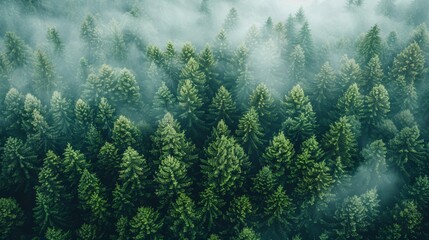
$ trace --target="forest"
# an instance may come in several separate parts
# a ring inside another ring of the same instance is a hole
[[[0,239],[67,240],[128,239],[289,240],[368,239],[429,239],[429,31],[429,0],[159,0],[155,1],[139,0],[0,0]]]

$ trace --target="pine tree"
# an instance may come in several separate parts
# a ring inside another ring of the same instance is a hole
[[[249,106],[255,109],[259,117],[261,123],[265,131],[269,131],[272,124],[277,121],[277,116],[275,106],[274,99],[265,84],[261,83],[256,88],[250,96],[249,102]]]
[[[200,194],[200,201],[198,205],[200,210],[199,215],[201,216],[202,226],[204,226],[209,234],[215,227],[218,221],[222,215],[222,208],[226,203],[221,199],[219,195],[215,193],[214,189],[211,187],[206,187]]]
[[[45,234],[45,238],[48,240],[72,240],[70,231],[65,231],[59,228],[48,228]]]
[[[249,225],[251,217],[254,212],[254,210],[249,198],[245,195],[237,196],[233,198],[224,216],[229,224],[228,231],[234,233],[239,233],[240,229],[244,227]]]
[[[342,97],[340,97],[337,104],[337,108],[340,114],[340,116],[353,116],[357,118],[357,119],[361,119],[364,115],[364,96],[361,95],[360,90],[357,84],[353,83],[347,90]]]
[[[119,176],[120,165],[121,159],[119,155],[118,150],[112,143],[106,142],[102,147],[101,147],[97,156],[97,161],[95,167],[96,172],[101,179],[104,184],[108,187],[112,187],[118,178]]]
[[[311,32],[308,21],[305,21],[300,30],[297,36],[296,43],[297,44],[301,46],[304,52],[305,61],[305,67],[308,69],[312,69],[316,59],[315,58],[314,47]]]
[[[313,134],[316,128],[316,117],[309,99],[305,94],[301,86],[296,84],[292,89],[285,97],[283,103],[284,112],[285,120],[282,124],[282,128],[289,139],[295,143],[299,144],[305,139]]]
[[[365,180],[364,185],[370,187],[375,187],[379,183],[383,183],[383,181],[386,181],[385,176],[387,172],[386,154],[387,154],[386,146],[382,140],[376,140],[366,146],[362,151],[362,155],[364,159],[364,166],[366,167],[366,171],[368,171],[367,176]]]
[[[92,122],[92,114],[90,106],[83,100],[82,99],[78,99],[75,104],[74,113],[74,120],[75,118],[74,127],[74,134],[80,138],[83,138],[89,126]]]
[[[359,60],[363,65],[367,65],[370,60],[377,55],[380,56],[382,52],[382,41],[380,35],[380,29],[378,25],[374,25],[365,35],[361,41],[358,45],[358,49],[357,49],[359,56]]]
[[[22,126],[24,118],[23,119],[24,102],[24,98],[17,89],[13,88],[11,88],[7,93],[4,100],[4,116],[5,124],[8,124],[8,129],[14,130],[18,130],[23,127]]]
[[[353,58],[349,59],[346,55],[341,60],[341,67],[339,75],[339,81],[340,89],[341,91],[345,91],[349,86],[350,85],[356,83],[360,83],[362,80],[362,72],[360,67]]]
[[[189,62],[191,58],[196,59],[196,51],[193,45],[189,42],[188,42],[184,44],[181,50],[180,57],[181,62],[184,66],[185,65]]]
[[[370,59],[365,68],[363,72],[363,75],[361,83],[359,81],[358,83],[362,89],[366,92],[370,90],[375,86],[379,84],[383,84],[384,73],[382,67],[380,60],[378,55],[376,55]]]
[[[101,97],[105,97],[108,99],[112,99],[114,90],[117,89],[117,81],[115,77],[115,72],[111,66],[106,64],[103,64],[100,68],[97,76],[99,81],[98,85],[94,85],[97,87],[101,87],[100,94]]]
[[[418,209],[417,204],[413,201],[408,200],[404,200],[395,205],[393,217],[395,223],[399,225],[400,230],[401,238],[406,239],[420,239],[421,235],[421,231],[423,218],[422,213]]]
[[[205,152],[206,154],[206,159],[202,160],[201,171],[204,177],[204,184],[207,186],[212,187],[216,194],[223,196],[227,194],[232,195],[235,189],[241,188],[242,183],[243,173],[245,170],[245,166],[247,161],[247,157],[243,150],[232,137],[222,136],[210,143]]]
[[[413,199],[417,205],[419,209],[419,210],[423,211],[428,208],[429,200],[429,179],[427,175],[423,175],[425,176],[420,176],[415,179],[412,184],[406,185],[404,188],[403,194],[402,194],[404,199]]]
[[[348,117],[341,117],[339,120],[330,125],[329,131],[325,134],[324,139],[324,143],[326,151],[327,156],[331,159],[341,158],[341,160],[345,167],[350,168],[356,166],[355,160],[355,156],[357,152],[357,138],[352,130],[352,126]]]
[[[202,109],[203,104],[202,99],[199,92],[196,87],[191,81],[187,79],[180,88],[178,94],[179,110],[180,112],[179,117],[181,120],[183,125],[191,132],[192,136],[196,138],[201,135],[201,130],[204,130],[203,122],[202,118],[204,113]]]
[[[374,126],[382,122],[387,116],[390,111],[390,106],[389,95],[387,91],[383,85],[380,84],[373,87],[369,93],[365,98],[365,110],[366,108],[365,116],[365,120],[370,126]]]
[[[77,229],[77,239],[80,240],[96,240],[98,233],[97,235],[98,230],[96,226],[92,224],[84,223]]]
[[[53,91],[57,84],[57,80],[54,71],[53,65],[49,59],[48,55],[42,50],[37,50],[35,54],[34,71],[34,87],[38,97],[45,101],[51,96]]]
[[[260,43],[261,39],[261,34],[259,30],[256,25],[253,24],[249,29],[246,35],[245,44],[248,48],[253,49]]]
[[[95,114],[95,121],[94,121],[98,129],[102,131],[104,135],[109,135],[112,131],[112,124],[114,128],[114,125],[115,109],[111,106],[106,98],[102,97],[98,103]]]
[[[270,195],[269,195],[264,204],[263,223],[268,229],[267,231],[279,238],[287,237],[287,232],[289,231],[291,222],[291,216],[294,212],[294,208],[292,204],[292,200],[287,196],[282,186],[278,186],[276,190]]]
[[[279,180],[283,179],[287,176],[289,167],[295,154],[293,143],[285,137],[284,133],[281,131],[275,136],[273,138],[270,142],[263,155],[263,159],[262,166],[268,166],[276,177]]]
[[[90,53],[89,58],[90,62],[94,62],[96,60],[98,52],[101,47],[101,39],[99,30],[96,25],[94,17],[90,14],[88,15],[87,15],[80,28],[80,36],[81,38],[85,43],[88,50],[88,53]]]
[[[63,97],[61,93],[54,91],[51,99],[50,104],[51,105],[50,110],[53,122],[52,127],[57,139],[60,140],[64,139],[67,140],[70,138],[66,138],[71,135],[72,131],[72,126],[73,122],[72,115],[71,104],[69,100]]]
[[[0,198],[0,239],[11,239],[16,237],[19,235],[14,235],[19,232],[17,229],[24,224],[24,215],[23,211],[15,199],[11,198]]]
[[[255,155],[255,156],[259,155],[263,143],[262,137],[263,139],[264,134],[260,123],[258,114],[253,106],[248,111],[248,112],[243,115],[239,121],[238,128],[236,132],[237,137],[248,155],[251,156]]]
[[[150,207],[141,207],[137,209],[137,214],[131,219],[130,224],[131,228],[130,230],[133,236],[133,239],[140,240],[148,239],[151,240],[161,239],[161,234],[160,230],[163,225],[163,221],[158,212]]]
[[[178,160],[171,156],[167,156],[161,160],[161,164],[160,164],[155,176],[154,180],[158,185],[155,192],[159,198],[162,205],[168,205],[174,201],[178,197],[179,193],[189,193],[191,182],[187,175],[187,171],[186,166],[183,162],[178,161]]]
[[[47,31],[47,36],[46,34],[47,39],[53,46],[53,47],[55,54],[59,55],[63,53],[65,47],[63,42],[61,38],[59,33],[55,27],[49,27]]]
[[[128,147],[123,154],[122,160],[120,166],[118,183],[113,193],[114,198],[113,208],[119,213],[124,214],[129,216],[149,195],[147,191],[149,178],[148,174],[149,172],[149,168],[146,159],[134,149],[130,147]]]
[[[163,67],[167,75],[170,79],[166,83],[169,89],[177,89],[177,82],[178,84],[180,70],[179,69],[179,55],[177,52],[173,43],[169,41],[167,44],[166,49],[163,54],[164,61],[163,63]]]
[[[178,89],[178,93],[180,96],[180,90],[185,83],[186,80],[189,80],[195,87],[202,96],[203,94],[202,100],[207,103],[207,98],[206,94],[208,93],[206,78],[204,74],[200,69],[199,63],[193,58],[191,57],[187,63],[182,70],[180,76],[181,80],[179,82]]]
[[[34,126],[32,125],[33,119],[34,121],[33,114],[34,110],[40,114],[42,113],[42,104],[40,100],[36,97],[29,93],[27,93],[25,97],[24,103],[23,114],[22,112],[24,130],[28,132],[33,132],[30,130],[34,130]]]
[[[232,32],[230,31],[235,30],[238,24],[238,16],[237,11],[235,8],[231,8],[229,11],[223,24],[223,29],[224,29],[228,32]]]
[[[199,218],[197,213],[195,204],[191,198],[184,193],[180,193],[177,199],[173,204],[169,212],[169,218],[171,219],[171,223],[169,226],[171,237],[175,239],[196,239],[196,235],[198,231],[197,228]]]
[[[117,119],[114,124],[112,135],[113,144],[118,148],[119,152],[123,152],[128,147],[136,147],[137,144],[139,139],[139,134],[138,130],[134,125],[129,119],[122,115],[117,118]]]
[[[259,235],[251,228],[245,227],[246,228],[243,228],[236,238],[233,239],[235,240],[259,240],[261,239]]]
[[[78,184],[81,177],[84,171],[85,170],[89,168],[90,166],[85,157],[79,150],[74,150],[72,146],[68,143],[63,155],[64,157],[62,164],[62,168],[63,167],[65,183],[67,183],[71,190],[72,189],[77,189]]]
[[[2,155],[2,161],[0,166],[2,183],[0,186],[8,188],[13,188],[14,191],[23,189],[27,191],[29,190],[33,183],[35,173],[36,173],[38,165],[37,161],[36,156],[31,147],[26,144],[24,144],[22,140],[16,138],[8,137],[3,148]]]
[[[188,167],[194,164],[197,157],[195,154],[195,148],[194,144],[187,140],[184,133],[181,129],[179,124],[173,117],[170,113],[167,113],[162,120],[159,121],[157,130],[155,132],[151,137],[153,143],[153,147],[151,151],[154,158],[153,164],[156,169],[160,163],[159,159],[160,160],[170,155],[179,161],[183,161]]]
[[[90,73],[87,78],[82,93],[82,99],[86,101],[90,105],[92,106],[97,104],[104,95],[104,88],[103,84],[98,77],[94,73]]]
[[[128,51],[127,45],[125,41],[123,33],[118,28],[117,24],[114,24],[111,42],[111,52],[113,56],[117,61],[121,62],[127,59]]]
[[[232,98],[230,93],[223,85],[218,90],[216,94],[213,98],[208,110],[210,121],[213,126],[215,124],[222,120],[228,125],[231,126],[234,122],[237,113],[236,109],[236,105]]]
[[[152,113],[155,119],[160,120],[167,112],[174,113],[176,110],[176,106],[177,102],[175,97],[167,86],[165,82],[161,82],[161,85],[155,94],[154,97],[152,108]]]
[[[44,233],[49,227],[65,227],[70,224],[70,216],[71,212],[69,212],[70,196],[68,190],[64,188],[63,183],[58,179],[58,175],[54,173],[50,168],[44,167],[39,173],[39,184],[36,188],[36,200],[34,210],[34,219],[38,226],[39,233]]]
[[[394,161],[395,166],[403,173],[408,177],[420,172],[423,165],[424,154],[423,147],[423,141],[420,137],[420,132],[417,126],[411,127],[406,127],[401,130],[389,143],[392,151],[391,155]]]
[[[31,117],[31,121],[30,123],[32,127],[27,136],[28,141],[27,141],[30,146],[35,150],[38,155],[42,155],[49,149],[55,148],[55,139],[50,129],[51,129],[44,117],[38,110],[33,110]]]
[[[4,43],[6,50],[6,56],[11,68],[14,69],[22,67],[27,64],[29,58],[28,53],[27,47],[22,39],[19,37],[13,32],[6,32],[5,35],[4,39]]]
[[[249,49],[242,45],[236,52],[234,57],[232,61],[234,63],[236,71],[236,75],[231,77],[235,80],[231,84],[231,86],[226,85],[226,88],[230,88],[233,89],[234,98],[237,102],[240,109],[245,109],[248,99],[254,88],[255,83],[253,73],[250,69],[249,62]]]
[[[219,81],[218,76],[215,70],[216,70],[216,65],[217,63],[215,59],[211,48],[210,45],[206,45],[206,46],[200,53],[198,57],[198,60],[200,71],[204,74],[208,88],[208,93],[210,98],[214,96],[214,92],[221,86],[221,82]]]
[[[296,20],[290,13],[286,21],[285,28],[286,36],[288,40],[287,45],[287,49],[286,47],[287,52],[292,52],[292,51],[296,44],[297,39],[296,24]]]
[[[337,97],[336,76],[334,71],[328,61],[322,67],[320,71],[316,76],[314,84],[314,88],[313,93],[317,111],[322,112],[326,112],[326,109],[329,109],[330,102],[336,99]]]
[[[303,169],[302,175],[303,175],[297,186],[296,192],[301,198],[306,200],[306,204],[313,205],[323,202],[329,195],[329,191],[331,187],[333,182],[333,178],[330,174],[330,169],[324,161],[320,162],[314,162],[310,160],[309,169]],[[298,161],[302,161],[305,163],[306,160],[302,159],[310,156],[305,152],[299,156],[302,156]]]
[[[296,45],[293,50],[290,57],[291,61],[289,73],[292,81],[292,83],[299,84],[303,84],[305,81],[305,67],[307,63],[306,62],[305,55],[304,51],[300,45]]]
[[[135,77],[128,69],[124,68],[119,73],[115,91],[116,94],[117,104],[128,109],[132,109],[138,106],[141,97],[140,94],[140,89],[137,82]]]
[[[10,65],[7,59],[6,54],[2,53],[0,53],[0,99],[3,99],[7,92],[10,88],[9,76],[10,74]]]
[[[78,195],[80,206],[84,212],[84,217],[85,221],[99,226],[103,226],[108,220],[107,201],[104,195],[104,190],[101,185],[100,181],[96,175],[91,173],[90,173],[86,168],[83,172],[78,185]]]
[[[262,205],[263,201],[274,192],[277,185],[277,180],[280,180],[280,178],[276,177],[268,166],[264,166],[256,175],[252,180],[253,182],[252,186],[252,190],[255,195],[254,194],[255,200],[255,202],[258,203],[258,206]]]

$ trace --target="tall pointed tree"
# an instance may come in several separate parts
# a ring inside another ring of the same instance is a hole
[[[365,35],[361,41],[358,45],[358,49],[357,49],[359,56],[359,60],[363,65],[367,65],[367,64],[371,59],[377,55],[380,56],[382,52],[382,41],[380,35],[380,29],[378,25],[375,25],[371,27],[371,28]]]
[[[209,117],[211,121],[210,122],[212,125],[215,124],[221,120],[223,120],[227,125],[231,126],[234,122],[237,113],[236,109],[236,105],[231,96],[230,92],[222,85],[218,90],[216,94],[213,98],[208,110]]]
[[[263,142],[263,138],[264,136],[262,127],[259,118],[258,114],[253,106],[240,118],[238,125],[238,129],[236,130],[236,134],[239,141],[242,145],[246,152],[250,156],[256,156],[260,153]]]
[[[269,166],[275,176],[280,180],[285,178],[289,172],[288,169],[290,166],[293,158],[295,154],[293,143],[288,139],[284,136],[283,130],[273,137],[273,138],[270,142],[263,155],[263,161],[261,165],[265,166]]]

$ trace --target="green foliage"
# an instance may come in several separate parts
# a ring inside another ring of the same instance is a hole
[[[200,209],[199,215],[201,216],[202,225],[207,227],[207,232],[210,232],[215,226],[217,222],[222,215],[222,209],[221,209],[225,204],[218,194],[217,195],[212,187],[206,187],[200,194],[200,199],[201,199],[198,205],[199,205]]]
[[[382,67],[380,60],[378,55],[374,55],[369,61],[365,67],[364,72],[363,70],[363,75],[360,82],[357,83],[359,83],[361,88],[365,90],[364,92],[368,92],[371,89],[376,85],[381,84],[383,84],[384,73]]]
[[[236,132],[237,138],[238,136],[239,141],[249,156],[254,154],[259,155],[262,144],[262,137],[264,136],[258,114],[254,107],[251,107],[241,118],[239,121],[238,128]]]
[[[196,239],[197,229],[199,219],[195,204],[191,198],[184,193],[180,193],[177,199],[173,204],[169,212],[169,215],[171,219],[171,223],[169,226],[171,236],[176,239]]]
[[[29,56],[28,52],[27,47],[22,39],[15,34],[17,33],[11,32],[6,32],[5,35],[4,39],[4,43],[6,48],[6,56],[9,63],[12,69],[16,69],[17,68],[22,67],[28,63]]]
[[[341,116],[353,116],[357,118],[357,119],[361,119],[364,115],[364,96],[361,95],[358,85],[355,83],[353,83],[342,96],[338,99],[337,108],[339,111]]]
[[[119,76],[118,77],[115,91],[118,104],[121,104],[121,106],[130,107],[137,107],[140,99],[140,89],[137,82],[135,77],[129,70],[124,68],[119,72]]]
[[[64,50],[64,44],[61,38],[59,33],[55,27],[49,27],[47,31],[47,36],[46,34],[47,39],[53,46],[54,52],[57,54],[62,54]]]
[[[262,166],[269,166],[274,175],[279,179],[284,179],[287,175],[289,167],[295,154],[294,147],[293,143],[288,139],[285,136],[283,132],[279,132],[270,142],[263,155],[263,159]]]
[[[383,85],[380,84],[373,87],[369,93],[365,98],[365,120],[369,125],[373,126],[382,122],[387,116],[390,111],[390,103],[389,94]]]
[[[187,171],[186,166],[183,162],[178,161],[178,160],[171,156],[166,156],[168,157],[163,158],[155,175],[154,181],[158,184],[155,194],[159,197],[161,204],[168,204],[174,201],[178,197],[179,193],[188,193],[191,182],[187,175]]]
[[[141,207],[137,209],[137,213],[131,220],[130,224],[131,228],[130,230],[133,236],[133,239],[139,240],[148,239],[152,240],[161,239],[161,237],[159,232],[163,225],[163,223],[158,212],[151,208],[145,207]]]
[[[237,240],[259,240],[261,239],[259,235],[251,228],[246,227],[244,228],[243,228],[236,238],[233,239]]]
[[[113,144],[117,147],[120,152],[122,152],[129,147],[136,147],[137,142],[139,139],[139,134],[138,130],[130,120],[126,117],[122,115],[117,118],[117,119],[114,124],[112,135]]]
[[[15,234],[18,228],[23,225],[24,221],[24,214],[21,208],[14,198],[0,198],[0,239],[12,239]]]
[[[87,221],[96,224],[104,224],[107,220],[107,201],[104,196],[102,187],[100,182],[96,175],[91,173],[85,169],[80,179],[78,187],[78,196],[80,203],[82,209],[88,213],[84,216]]]
[[[163,117],[167,112],[174,113],[176,110],[176,104],[177,104],[175,96],[173,95],[171,91],[167,86],[165,82],[162,82],[161,85],[155,94],[154,97],[152,108],[152,112],[155,117],[159,119]]]
[[[277,117],[275,110],[274,100],[270,92],[264,83],[260,83],[256,88],[250,96],[249,102],[249,106],[255,109],[259,117],[262,126],[265,126],[266,130],[269,130],[272,123],[276,121]]]
[[[294,210],[291,199],[287,196],[282,186],[278,186],[276,190],[270,195],[268,197],[265,202],[264,207],[263,221],[265,225],[269,228],[274,229],[275,234],[280,237],[285,237],[287,232],[290,228],[291,220],[292,222],[291,215],[293,214]]]
[[[48,228],[45,234],[45,238],[48,240],[70,240],[71,238],[71,234],[69,231],[65,231],[61,229],[57,228]]]
[[[214,124],[222,120],[228,125],[232,125],[235,119],[236,115],[236,105],[229,91],[223,86],[221,86],[218,90],[215,96],[213,97],[212,102],[209,107],[208,112],[210,116],[211,122]]]
[[[378,25],[374,25],[364,36],[362,40],[359,42],[357,51],[359,55],[359,59],[362,64],[365,65],[374,57],[378,55],[379,56],[381,55],[382,51],[382,41],[380,35],[380,29]]]
[[[296,45],[290,57],[291,59],[290,71],[290,75],[292,79],[293,82],[299,84],[303,84],[305,80],[305,68],[306,62],[305,55],[304,51],[300,45]]]
[[[50,103],[51,105],[50,110],[53,122],[52,127],[53,130],[58,139],[67,139],[67,136],[70,136],[72,132],[72,123],[73,125],[72,117],[72,113],[71,104],[69,100],[63,97],[61,93],[55,91],[52,96]],[[86,116],[80,116],[82,121]],[[78,109],[84,111],[88,109]],[[80,112],[84,115],[86,113]],[[87,111],[86,114],[90,114]]]
[[[231,8],[229,11],[223,24],[223,29],[224,29],[228,32],[235,30],[238,24],[238,14],[236,9],[235,8]]]
[[[246,195],[235,197],[231,202],[224,216],[228,222],[229,223],[229,227],[228,231],[232,231],[233,232],[238,233],[243,227],[248,226],[249,223],[252,215],[254,211],[253,207],[249,199]]]

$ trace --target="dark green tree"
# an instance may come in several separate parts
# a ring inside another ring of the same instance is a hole
[[[292,83],[299,84],[303,84],[305,81],[305,70],[306,62],[305,55],[304,51],[300,45],[296,45],[293,50],[291,54],[290,59],[291,62],[289,72],[292,82]]]
[[[382,41],[380,35],[380,29],[378,25],[374,25],[364,36],[362,40],[358,43],[358,47],[357,51],[359,55],[359,60],[361,64],[366,65],[367,65],[370,60],[377,55],[380,56],[383,50],[382,47]]]
[[[249,101],[249,106],[254,108],[258,115],[263,128],[269,133],[273,122],[276,122],[277,116],[275,106],[274,99],[269,90],[265,84],[261,83],[256,88],[250,96]]]
[[[11,68],[14,69],[21,67],[28,63],[29,57],[27,47],[22,39],[13,32],[6,32],[5,34],[4,41],[4,45],[6,49],[6,56]]]
[[[347,90],[344,94],[344,95],[339,98],[337,104],[337,108],[339,112],[340,116],[353,116],[357,118],[358,119],[362,119],[364,115],[364,96],[361,95],[360,90],[357,84],[353,83]]]
[[[238,234],[242,228],[247,226],[251,223],[251,218],[255,211],[252,205],[248,196],[244,195],[234,197],[230,203],[228,208],[224,216],[229,224],[228,230],[226,231],[233,233]]]
[[[119,152],[123,152],[128,147],[136,147],[137,144],[139,139],[139,131],[129,119],[122,115],[121,116],[120,115],[116,121],[115,121],[112,133],[112,137],[113,143],[114,144],[117,149],[118,147]]]
[[[236,238],[233,239],[235,240],[259,240],[261,239],[259,235],[251,228],[245,227],[246,228],[243,228]]]
[[[117,99],[117,104],[123,108],[131,109],[137,107],[141,98],[140,93],[140,89],[136,79],[134,75],[128,69],[124,68],[124,69],[120,70],[119,75],[117,81],[115,92],[115,99]]]
[[[23,211],[15,199],[11,198],[0,198],[0,239],[12,239],[16,237],[18,232],[19,227],[24,224],[24,215]]]
[[[379,84],[383,84],[384,73],[382,68],[382,64],[381,63],[378,55],[374,55],[369,61],[365,67],[364,72],[363,70],[363,75],[360,82],[357,82],[362,90],[366,93],[370,91],[373,87]]]
[[[191,182],[187,175],[187,171],[186,166],[183,162],[179,161],[172,156],[168,156],[162,159],[158,169],[155,174],[154,180],[157,185],[156,191],[155,192],[159,199],[162,205],[168,205],[175,201],[179,194],[182,193],[188,194],[190,190]]]
[[[2,159],[0,167],[1,171],[1,176],[2,182],[0,186],[13,189],[14,191],[23,189],[27,191],[31,189],[37,170],[38,164],[36,156],[31,147],[26,144],[24,144],[22,140],[13,137],[9,137],[6,141],[1,155]]]
[[[264,136],[262,127],[259,118],[258,114],[254,107],[251,107],[240,119],[238,124],[238,128],[236,132],[237,137],[239,141],[249,156],[259,155],[263,142],[263,136]]]
[[[263,159],[262,166],[269,166],[275,177],[280,180],[285,178],[289,172],[288,169],[290,166],[293,158],[295,154],[294,147],[293,143],[285,137],[284,133],[282,131],[275,135],[270,142],[263,155]]]
[[[158,212],[150,207],[141,207],[137,209],[137,214],[131,219],[130,224],[131,228],[130,230],[134,239],[138,240],[142,240],[146,239],[153,240],[162,239],[160,230],[163,225],[163,221]]]
[[[191,58],[196,59],[197,56],[196,51],[194,47],[190,42],[186,42],[183,46],[181,50],[180,57],[181,63],[184,65],[186,65],[189,61]]]
[[[51,95],[57,84],[57,79],[54,70],[53,65],[48,56],[44,51],[39,49],[35,52],[34,72],[34,76],[33,80],[34,84],[34,88],[36,92],[38,97],[45,101],[47,101]]]
[[[47,35],[46,36],[48,41],[53,45],[54,53],[58,55],[62,54],[63,52],[65,47],[63,42],[58,31],[55,27],[49,27],[47,31]]]
[[[95,166],[96,173],[100,176],[102,182],[106,184],[107,187],[112,187],[118,178],[119,174],[118,175],[120,168],[121,158],[116,147],[112,143],[106,142],[100,149],[97,156],[97,160]]]
[[[16,89],[15,88],[11,88],[7,93],[4,100],[4,118],[5,124],[9,125],[8,126],[7,129],[14,130],[18,130],[23,127],[22,126],[24,118],[23,119],[24,102],[24,98],[20,92]]]
[[[207,234],[211,232],[216,226],[219,220],[222,216],[222,207],[226,204],[215,191],[212,187],[206,187],[200,194],[200,200],[198,204],[199,206],[199,215],[201,216],[202,226],[205,226],[207,230]]]
[[[97,26],[94,18],[92,14],[88,14],[83,22],[80,27],[80,37],[84,42],[88,51],[87,51],[89,59],[90,62],[94,62],[97,58],[99,53],[98,53],[101,47],[101,34]]]
[[[45,238],[48,240],[72,240],[70,231],[66,231],[59,228],[48,228],[45,234]]]
[[[83,138],[89,126],[92,122],[92,113],[91,108],[84,100],[80,99],[78,99],[75,104],[74,113],[74,130],[75,136],[78,136],[79,138]]]
[[[233,100],[231,95],[229,91],[222,85],[218,90],[216,94],[213,98],[208,110],[209,117],[212,125],[216,124],[222,119],[226,124],[230,126],[233,124],[237,114],[235,101]]]
[[[282,124],[282,128],[285,132],[286,137],[295,143],[299,144],[305,139],[313,134],[316,128],[316,117],[309,99],[305,94],[301,86],[296,84],[292,89],[285,97],[283,102],[284,116],[284,121]]]
[[[182,70],[180,75],[180,79],[178,87],[178,94],[180,97],[180,92],[182,88],[186,81],[187,80],[188,80],[194,85],[198,92],[202,97],[201,98],[204,103],[206,103],[208,99],[206,98],[209,96],[205,96],[210,92],[208,92],[206,78],[204,74],[200,69],[199,63],[193,58],[191,57],[187,63]]]
[[[78,185],[78,191],[79,205],[84,212],[83,216],[86,222],[100,226],[103,226],[108,220],[108,205],[106,197],[104,195],[104,190],[97,176],[85,169],[83,172]]]
[[[161,85],[157,91],[154,96],[152,108],[152,113],[155,119],[159,120],[168,112],[173,113],[176,111],[177,103],[175,96],[173,95],[171,91],[168,87],[165,82],[162,82]]]
[[[331,105],[330,102],[336,100],[337,96],[336,76],[334,71],[328,61],[322,67],[320,71],[315,78],[313,94],[314,95],[314,99],[316,103],[315,107],[316,107],[317,111],[322,113],[327,111]],[[320,114],[323,116],[324,114]]]
[[[304,52],[305,62],[305,67],[308,69],[312,69],[314,68],[313,64],[315,64],[315,60],[314,46],[312,38],[311,29],[310,31],[309,22],[305,21],[297,35],[296,42],[296,44],[300,45],[302,48]]]
[[[360,83],[362,80],[362,71],[360,67],[353,58],[349,59],[346,55],[341,60],[341,65],[338,82],[339,82],[340,88],[341,91],[345,91],[348,87],[350,85],[354,83]]]
[[[95,117],[94,122],[96,125],[98,129],[102,131],[103,135],[110,135],[112,131],[112,128],[114,128],[114,124],[115,110],[106,98],[102,97],[98,103],[98,104],[95,110]]]
[[[173,204],[169,212],[169,217],[171,222],[169,226],[171,237],[177,239],[195,239],[198,232],[198,229],[197,229],[199,218],[194,201],[190,197],[183,193],[180,193],[177,199]]]
[[[71,135],[73,129],[72,127],[73,121],[73,117],[72,113],[71,102],[67,99],[63,97],[61,93],[54,91],[50,103],[50,111],[53,122],[52,125],[52,129],[56,138],[56,139],[60,140],[65,139],[63,140],[68,140],[71,138],[67,138]]]
[[[206,45],[206,46],[200,53],[198,57],[198,60],[200,71],[204,74],[206,81],[208,89],[209,97],[213,97],[215,92],[221,85],[221,83],[218,78],[218,75],[215,70],[216,70],[216,65],[217,63],[215,59],[211,48],[210,45]]]
[[[390,111],[390,104],[389,95],[387,91],[383,85],[380,84],[373,87],[369,93],[365,98],[365,110],[366,110],[364,119],[369,126],[374,126],[381,123],[387,116]]]
[[[64,174],[63,178],[67,181],[64,182],[67,183],[70,188],[70,189],[77,188],[80,179],[84,171],[85,170],[89,168],[90,166],[85,157],[79,150],[74,150],[72,146],[69,143],[64,151],[63,157],[64,157],[62,162]],[[73,192],[75,192],[74,189]]]
[[[278,186],[276,190],[265,200],[263,218],[262,222],[267,229],[268,234],[280,238],[287,237],[287,233],[291,228],[290,224],[292,223],[292,216],[295,210],[292,204],[292,200],[287,196],[285,191],[282,186]]]

